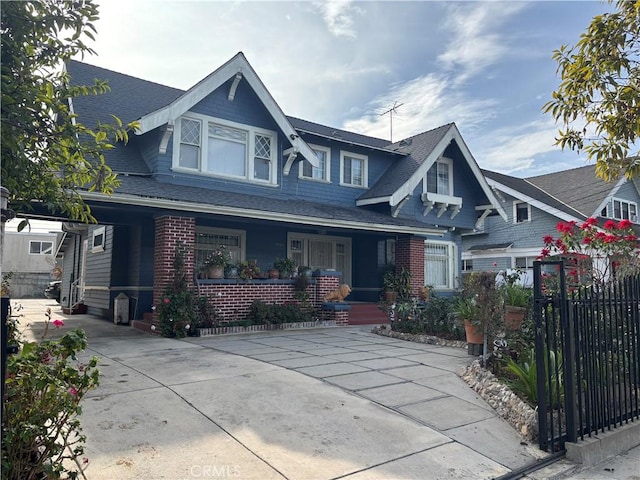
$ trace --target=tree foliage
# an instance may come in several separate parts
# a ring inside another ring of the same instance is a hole
[[[590,160],[596,160],[596,174],[606,180],[616,179],[622,172],[629,178],[640,176],[640,162],[635,144],[640,137],[640,69],[640,1],[617,0],[614,11],[594,17],[589,26],[575,46],[571,47],[565,45],[553,52],[553,58],[558,64],[558,71],[562,80],[553,97],[542,109],[563,124],[556,142],[562,147],[586,152]]]
[[[95,53],[85,43],[96,31],[93,23],[98,19],[98,7],[90,0],[44,0],[30,2],[16,1],[2,2],[1,17],[1,128],[2,183],[10,192],[9,205],[16,213],[23,213],[33,209],[33,201],[41,202],[50,212],[63,215],[73,220],[85,222],[94,221],[89,206],[84,203],[80,195],[82,189],[110,194],[118,184],[116,176],[104,161],[104,152],[114,147],[113,142],[128,140],[127,130],[135,128],[135,124],[124,126],[116,116],[111,124],[99,124],[92,129],[84,125],[69,106],[69,100],[79,96],[103,94],[109,90],[107,83],[96,79],[94,85],[82,86],[71,85],[70,78],[63,67],[65,62],[75,56]]]

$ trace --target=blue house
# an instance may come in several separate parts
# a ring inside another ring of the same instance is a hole
[[[544,245],[543,237],[548,234],[557,236],[556,223],[574,221],[581,225],[587,218],[596,218],[602,226],[607,219],[619,220],[628,219],[634,224],[634,229],[640,234],[640,223],[638,218],[640,199],[640,187],[637,181],[628,180],[623,176],[614,182],[605,182],[596,176],[594,164],[554,173],[524,178],[518,178],[486,170],[482,170],[488,183],[494,190],[508,218],[507,222],[490,214],[483,221],[474,231],[463,235],[462,261],[464,270],[504,270],[517,268],[525,272],[531,272],[534,260],[539,256]]]
[[[493,214],[506,221],[508,214],[488,184],[455,124],[447,124],[395,143],[286,116],[241,52],[187,91],[176,89],[72,60],[67,67],[74,84],[91,84],[97,78],[107,80],[112,90],[104,95],[74,98],[71,107],[86,124],[111,120],[112,113],[125,122],[139,120],[140,128],[126,145],[120,144],[107,153],[106,160],[121,182],[111,197],[86,191],[82,194],[100,224],[88,226],[68,223],[62,249],[64,256],[63,302],[69,307],[81,301],[95,314],[112,315],[115,296],[123,292],[133,299],[131,317],[136,319],[158,302],[169,279],[176,240],[187,242],[194,254],[187,266],[194,275],[207,253],[219,245],[226,245],[234,261],[255,259],[262,270],[268,269],[276,258],[290,257],[297,265],[341,273],[341,282],[351,285],[350,302],[377,302],[381,294],[383,269],[389,264],[412,271],[414,290],[429,284],[444,295],[455,290],[461,267],[462,234],[477,229],[479,220]]]

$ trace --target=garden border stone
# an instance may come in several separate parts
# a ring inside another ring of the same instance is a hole
[[[244,326],[223,326],[207,328],[197,328],[199,337],[207,336],[231,334],[236,334],[260,332],[264,331],[302,329],[310,328],[331,327],[338,326],[334,320],[327,320],[325,321],[319,321],[301,322],[277,324],[268,324]]]

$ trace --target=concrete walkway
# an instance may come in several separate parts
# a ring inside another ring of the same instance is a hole
[[[545,455],[534,446],[528,445],[493,410],[458,378],[456,372],[471,361],[465,350],[410,343],[369,333],[369,327],[347,327],[173,340],[156,337],[86,315],[63,316],[57,304],[41,300],[22,300],[22,324],[30,323],[28,334],[35,335],[42,330],[46,305],[54,307],[54,318],[64,319],[66,325],[55,335],[80,325],[88,332],[90,349],[86,354],[100,357],[101,385],[85,399],[82,423],[87,438],[88,478],[92,480],[221,478],[258,479],[489,479],[506,473]]]

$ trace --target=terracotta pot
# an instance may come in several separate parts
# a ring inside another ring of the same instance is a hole
[[[280,278],[280,273],[278,269],[273,268],[268,271],[268,275],[270,279],[276,279]]]
[[[391,303],[395,303],[397,298],[397,294],[395,291],[391,290],[386,290],[385,293],[385,298],[386,302]]]
[[[210,267],[208,271],[208,277],[211,279],[220,279],[224,278],[224,268],[222,267]]]
[[[523,307],[518,307],[507,305],[505,308],[505,323],[506,327],[511,329],[516,330],[520,329],[523,322],[526,317],[527,312],[527,308]]]
[[[472,344],[483,344],[484,339],[483,338],[483,334],[479,326],[474,325],[470,322],[468,320],[464,320],[466,339],[467,343]]]

